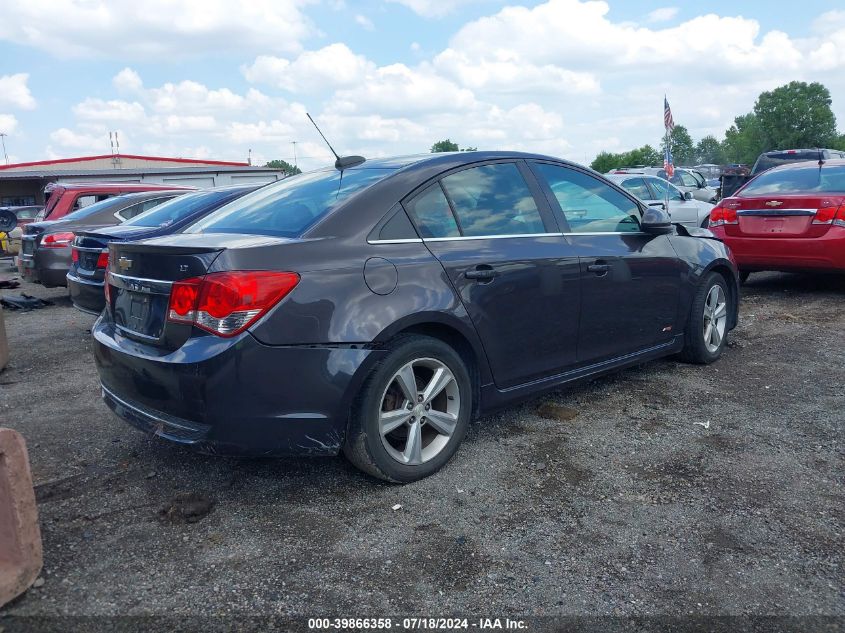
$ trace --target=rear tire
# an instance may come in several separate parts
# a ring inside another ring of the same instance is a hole
[[[686,327],[684,348],[681,353],[681,358],[688,362],[699,364],[708,364],[717,360],[721,355],[725,347],[728,331],[727,324],[731,309],[731,298],[725,279],[720,274],[713,272],[705,276],[699,286],[693,299]]]
[[[407,483],[424,478],[438,471],[451,459],[466,434],[472,410],[472,384],[465,362],[454,349],[439,339],[416,335],[402,335],[393,341],[385,358],[371,371],[352,409],[348,434],[342,451],[352,464],[372,476],[392,482]]]

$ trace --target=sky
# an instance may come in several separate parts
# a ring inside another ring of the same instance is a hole
[[[588,164],[600,150],[621,151],[647,144],[658,146],[663,130],[663,96],[668,97],[676,124],[686,125],[695,141],[710,133],[721,139],[735,116],[751,111],[758,94],[793,80],[820,81],[830,89],[840,130],[845,130],[845,10],[841,3],[825,0],[680,2],[545,0],[133,0],[3,0],[0,4],[0,128],[11,163],[110,153],[109,131],[118,131],[121,153],[245,161],[251,152],[253,165],[283,158],[305,170],[331,163],[331,155],[304,114],[309,111],[339,153],[374,157],[426,152],[435,141],[449,138],[463,147],[540,152]]]

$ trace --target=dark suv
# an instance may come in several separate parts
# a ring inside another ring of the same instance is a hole
[[[817,161],[826,161],[833,158],[845,158],[845,151],[829,149],[789,149],[764,152],[759,156],[751,170],[750,175],[752,177],[773,167],[792,162],[798,162],[814,160]]]
[[[552,157],[508,152],[463,152],[367,161],[356,166],[302,174],[266,186],[218,209],[181,233],[147,240],[110,244],[105,309],[91,331],[104,401],[129,423],[160,438],[217,453],[344,455],[367,473],[402,483],[430,475],[453,457],[472,417],[573,381],[679,352],[691,362],[708,363],[718,359],[737,320],[738,275],[730,251],[707,230],[673,225],[664,210],[649,207],[594,172]]]

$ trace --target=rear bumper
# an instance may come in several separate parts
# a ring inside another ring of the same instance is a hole
[[[74,274],[72,269],[66,276],[66,280],[70,296],[74,306],[81,311],[99,314],[105,308],[104,283],[99,281],[85,279]]]
[[[727,235],[721,226],[711,230],[729,246],[734,255],[741,270],[746,271],[780,270],[785,271],[818,270],[845,271],[845,227],[832,226],[823,236],[812,238],[770,238],[738,237]]]
[[[66,286],[66,276],[71,264],[71,254],[70,249],[46,249],[38,248],[32,255],[20,255],[18,261],[18,268],[24,279],[30,282],[40,283],[47,287]]]
[[[103,389],[104,400],[115,413],[135,427],[170,441],[192,445],[207,452],[259,455],[333,455],[338,453],[344,440],[348,415],[354,396],[370,367],[385,352],[347,347],[277,347],[260,344],[249,332],[228,340],[209,335],[193,337],[177,351],[170,352],[132,341],[115,332],[113,325],[104,314],[93,327],[95,359]]]

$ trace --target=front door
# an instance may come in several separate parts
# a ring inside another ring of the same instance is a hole
[[[405,204],[428,248],[440,261],[478,333],[488,358],[496,387],[505,388],[556,373],[575,363],[580,307],[580,261],[571,246],[561,239],[547,204],[523,163],[500,162],[469,168],[449,174]]]
[[[673,336],[679,302],[681,265],[668,237],[646,234],[640,230],[640,206],[620,190],[582,171],[566,166],[536,162],[531,166],[546,185],[552,201],[557,203],[562,225],[567,227],[564,237],[579,256],[581,277],[581,314],[577,355],[579,364],[588,364],[618,357],[669,342]]]

